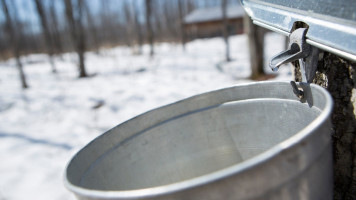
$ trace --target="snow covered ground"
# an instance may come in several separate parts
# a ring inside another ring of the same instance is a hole
[[[30,89],[21,91],[14,60],[0,63],[0,200],[19,200],[23,199],[52,200],[74,199],[73,195],[65,189],[62,182],[66,164],[77,151],[87,143],[110,128],[135,116],[151,109],[197,94],[250,81],[246,79],[250,74],[246,35],[231,37],[231,54],[234,61],[227,64],[223,64],[224,52],[224,44],[221,38],[198,40],[188,43],[184,53],[180,45],[164,43],[156,46],[156,56],[152,59],[147,56],[149,47],[144,46],[144,56],[133,55],[130,49],[123,47],[119,47],[102,51],[100,56],[90,52],[86,54],[86,63],[89,74],[95,74],[92,78],[77,79],[76,54],[65,54],[62,59],[56,57],[56,63],[59,73],[55,75],[50,73],[51,69],[46,55],[34,55],[28,56],[23,59]],[[266,60],[283,49],[285,37],[270,32],[266,37]],[[283,67],[275,79],[282,80],[291,80],[291,75],[289,67]]]

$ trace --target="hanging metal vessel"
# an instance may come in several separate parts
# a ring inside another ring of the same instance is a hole
[[[333,184],[331,142],[331,129],[330,116],[332,108],[332,98],[326,90],[314,84],[297,84],[304,92],[302,99],[294,93],[292,84],[288,82],[260,82],[240,85],[195,96],[148,112],[117,126],[95,139],[74,156],[68,165],[65,176],[65,185],[80,199],[209,199],[265,199],[332,199]]]

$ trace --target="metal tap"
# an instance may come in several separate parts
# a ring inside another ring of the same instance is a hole
[[[319,52],[317,48],[310,45],[306,43],[306,38],[307,28],[298,28],[291,33],[289,37],[289,42],[288,49],[278,54],[272,58],[269,65],[273,71],[278,71],[279,67],[284,64],[298,60],[300,65],[302,77],[303,82],[311,83],[315,75],[317,65],[318,57]]]

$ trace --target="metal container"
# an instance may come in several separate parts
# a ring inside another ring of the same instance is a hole
[[[304,90],[304,98],[300,99],[293,93],[293,88],[289,82],[261,82],[241,85],[202,94],[150,111],[117,126],[95,139],[74,156],[66,168],[65,185],[80,199],[202,199],[262,199],[332,199],[333,184],[332,175],[331,130],[330,115],[332,108],[332,99],[326,90],[316,85],[310,84],[297,85]]]

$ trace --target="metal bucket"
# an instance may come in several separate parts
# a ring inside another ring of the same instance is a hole
[[[332,99],[327,91],[316,85],[299,85],[304,91],[304,99],[300,100],[293,92],[293,88],[289,82],[262,82],[236,86],[195,96],[148,112],[117,126],[94,140],[73,157],[67,167],[64,184],[80,199],[228,199],[320,199],[324,200],[332,199],[333,184],[332,175],[331,124],[329,119],[332,108]]]

